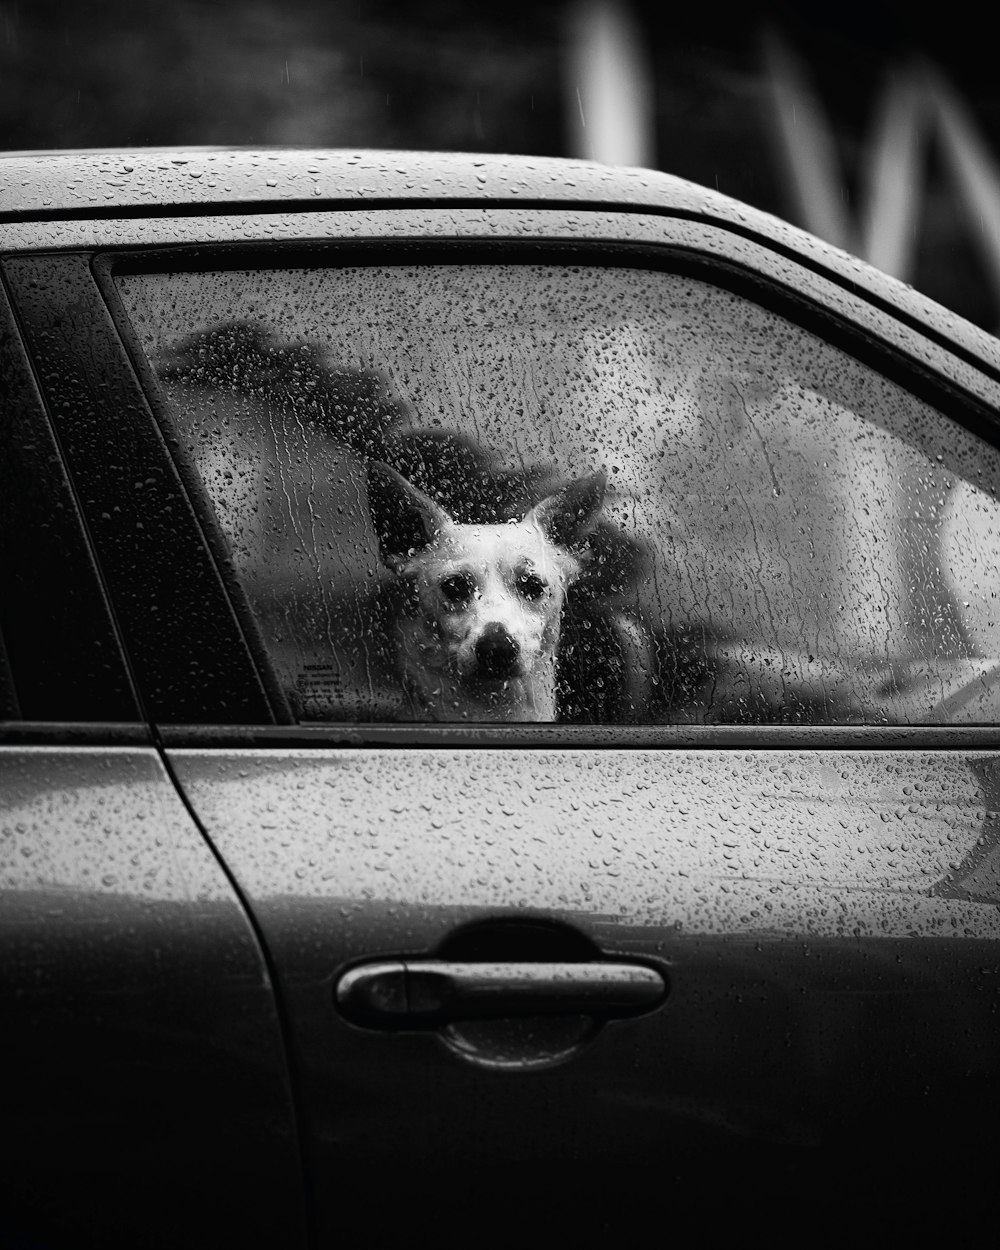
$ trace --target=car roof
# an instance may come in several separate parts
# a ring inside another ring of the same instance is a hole
[[[628,203],[651,208],[727,198],[675,177],[655,171],[555,158],[380,150],[200,147],[147,149],[10,152],[1,154],[0,214],[78,216],[83,211],[174,206],[272,204],[286,210],[290,201],[355,203],[370,200],[560,202]]]
[[[177,148],[12,152],[0,154],[0,222],[13,221],[180,216],[195,213],[320,211],[348,207],[433,206],[554,208],[650,213],[712,223],[769,246],[810,269],[864,295],[973,358],[996,376],[1000,373],[1000,340],[860,259],[772,215],[713,190],[663,172],[560,158],[365,149],[245,148]]]

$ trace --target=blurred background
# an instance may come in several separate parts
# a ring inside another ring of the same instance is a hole
[[[777,213],[870,260],[992,331],[1000,330],[1000,97],[994,45],[983,16],[955,5],[917,6],[897,0],[810,5],[787,2],[689,4],[650,0],[205,0],[0,0],[0,149],[210,144],[402,147],[577,156],[664,169]]]

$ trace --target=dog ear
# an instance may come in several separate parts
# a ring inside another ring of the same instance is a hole
[[[410,555],[427,547],[450,520],[448,513],[389,466],[380,461],[369,464],[367,482],[369,506],[382,560],[387,567],[397,571]]]
[[[606,486],[606,475],[601,470],[590,475],[575,480],[544,499],[532,509],[527,518],[535,521],[551,541],[566,548],[571,548],[579,544],[596,526],[603,504]]]

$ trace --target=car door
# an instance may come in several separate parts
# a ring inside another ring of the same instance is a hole
[[[0,1005],[4,1073],[0,1095],[2,1201],[0,1241],[4,1246],[218,1246],[231,1237],[301,1246],[305,1236],[303,1179],[284,1045],[265,954],[237,892],[175,786],[144,717],[83,520],[89,452],[77,445],[79,475],[71,478],[62,455],[73,414],[55,427],[48,418],[5,293],[0,287],[0,366],[4,378],[0,460],[2,606],[0,610]]]
[[[168,768],[249,905],[271,960],[290,1039],[319,1242],[365,1228],[411,1236],[489,1219],[492,1229],[641,1229],[651,1205],[687,1233],[798,1218],[819,1203],[829,1221],[878,1195],[899,1229],[923,1220],[929,1191],[954,1225],[981,1217],[988,1164],[975,1135],[997,1109],[996,625],[996,385],[946,343],[761,246],[682,221],[494,212],[345,214],[279,246],[248,246],[238,218],[199,248],[56,259],[7,269],[39,363],[63,361],[49,402],[114,402],[158,445],[130,506],[143,532],[165,523],[158,472],[184,483],[185,532],[203,557],[170,565],[162,538],[145,566],[95,517],[107,579]],[[386,460],[455,507],[484,495],[515,514],[555,481],[603,467],[612,483],[584,582],[564,621],[560,720],[553,724],[426,723],[400,703],[391,572],[380,565],[363,483],[371,459]],[[70,291],[79,337],[59,335],[58,306]],[[97,371],[84,340],[130,356]]]

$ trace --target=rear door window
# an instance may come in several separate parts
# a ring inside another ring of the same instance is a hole
[[[875,369],[769,308],[712,283],[671,272],[570,264],[386,264],[349,267],[119,273],[116,286],[156,383],[159,413],[202,484],[290,702],[301,722],[517,719],[630,724],[820,723],[877,724],[980,722],[997,720],[1000,558],[997,449]],[[529,702],[508,697],[518,671],[511,649],[546,661],[526,668]],[[538,526],[555,553],[524,548],[526,520]],[[557,598],[556,624],[543,618]]]

